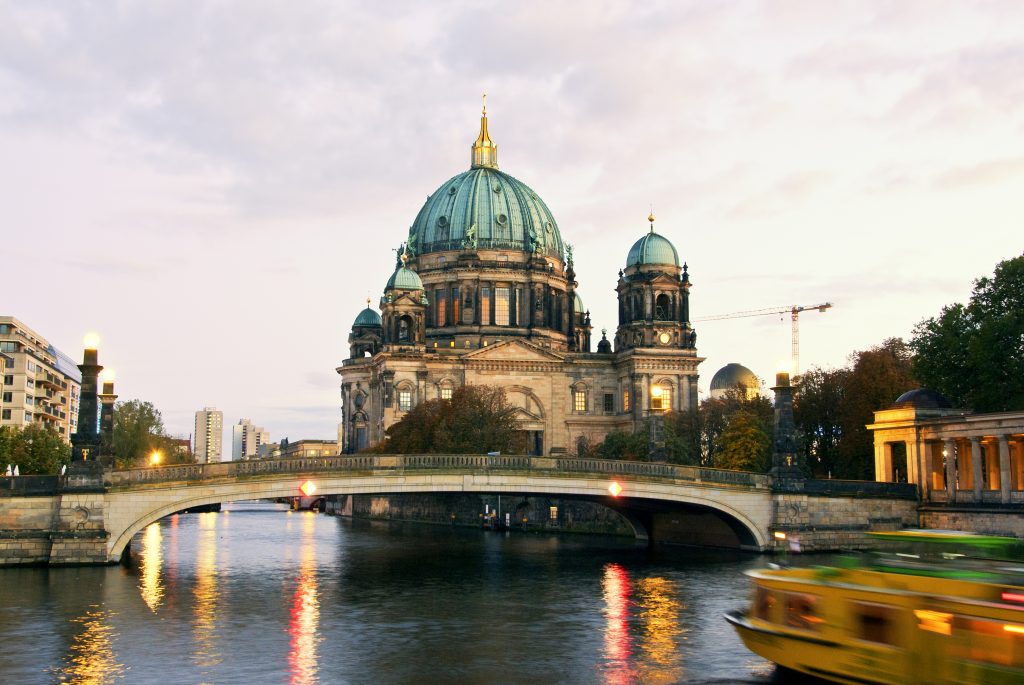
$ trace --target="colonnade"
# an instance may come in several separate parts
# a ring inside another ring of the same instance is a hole
[[[1024,431],[1024,427],[1012,427],[1016,432],[1004,432],[997,430],[973,429],[959,422],[952,426],[917,426],[909,436],[906,430],[897,431],[904,435],[886,435],[889,431],[876,430],[875,439],[876,481],[904,481],[919,484],[922,501],[969,503],[1024,503]]]

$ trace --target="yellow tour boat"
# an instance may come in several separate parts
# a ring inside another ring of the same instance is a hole
[[[948,531],[907,531],[872,535],[895,545],[902,551],[857,560],[845,559],[835,566],[806,568],[773,568],[748,572],[752,579],[753,593],[750,609],[725,615],[750,650],[786,669],[837,682],[862,685],[867,683],[990,684],[1024,684],[1024,561],[1015,560],[1021,549],[1021,540]]]

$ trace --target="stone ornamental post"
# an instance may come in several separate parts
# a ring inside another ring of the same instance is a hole
[[[795,425],[793,410],[792,387],[790,383],[790,376],[788,372],[778,372],[776,376],[776,384],[772,389],[775,393],[775,399],[773,449],[771,475],[788,480],[803,479],[804,475],[800,469],[796,452]]]
[[[72,462],[96,461],[99,456],[100,437],[97,431],[98,401],[98,376],[103,367],[98,364],[98,341],[94,337],[86,339],[83,361],[78,367],[82,374],[77,431],[72,437]]]
[[[114,392],[113,373],[108,369],[102,385],[102,393],[98,396],[101,404],[100,413],[100,441],[102,454],[113,467],[114,457],[112,442],[114,423],[114,407],[117,396]]]

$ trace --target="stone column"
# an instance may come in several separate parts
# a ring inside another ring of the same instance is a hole
[[[907,457],[907,477],[908,483],[913,483],[917,484],[922,495],[922,499],[926,499],[926,493],[924,481],[921,477],[920,451],[918,440],[912,440],[904,441],[905,449]]]
[[[955,453],[956,447],[955,441],[951,439],[944,439],[943,443],[945,462],[946,488],[947,496],[947,501],[954,502],[956,493],[956,457]]]
[[[1009,436],[1005,434],[998,436],[1000,486],[1001,502],[1005,504],[1010,502],[1010,463]]]
[[[878,482],[887,482],[890,480],[885,463],[885,453],[888,446],[884,443],[876,442],[874,446],[874,464],[875,480]]]
[[[980,436],[970,436],[971,450],[972,472],[972,480],[975,502],[982,502],[982,497],[983,482],[982,475],[982,450],[980,442]]]

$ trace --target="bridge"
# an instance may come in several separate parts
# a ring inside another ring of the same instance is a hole
[[[130,548],[131,538],[145,526],[165,516],[194,507],[221,502],[297,496],[301,484],[312,479],[321,495],[339,495],[423,493],[471,493],[574,498],[599,502],[623,515],[641,540],[654,540],[668,523],[691,528],[691,542],[717,544],[731,532],[732,546],[753,551],[770,551],[776,532],[800,533],[806,547],[855,546],[857,535],[868,529],[916,525],[916,491],[912,486],[858,481],[777,481],[766,474],[647,462],[519,456],[454,455],[357,455],[331,457],[258,460],[104,471],[102,478],[68,478],[34,482],[22,478],[0,479],[0,565],[31,563],[70,564],[117,563]],[[608,490],[614,481],[621,489],[616,496]],[[711,538],[699,537],[710,530]]]

